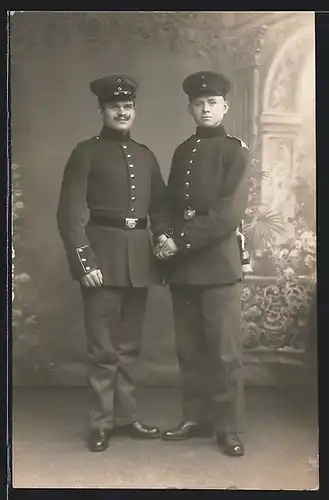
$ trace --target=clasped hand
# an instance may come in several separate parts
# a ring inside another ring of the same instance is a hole
[[[175,254],[178,250],[176,245],[173,239],[169,238],[164,235],[161,235],[158,240],[158,242],[154,250],[155,256],[161,260],[167,259]],[[102,286],[103,282],[103,277],[100,269],[96,269],[83,276],[82,280],[82,284],[88,288],[93,287],[98,287]]]
[[[90,288],[91,287],[98,287],[102,286],[103,282],[103,277],[100,269],[95,269],[90,272],[84,276],[82,278],[82,284],[86,287]]]
[[[158,240],[158,243],[155,248],[154,252],[156,257],[160,259],[160,260],[164,260],[167,259],[175,254],[178,250],[173,238],[169,238],[163,235],[161,235]]]

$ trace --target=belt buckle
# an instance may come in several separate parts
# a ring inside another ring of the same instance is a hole
[[[185,220],[189,220],[193,218],[195,215],[195,210],[190,208],[184,210],[184,218]]]
[[[125,218],[125,224],[126,228],[130,229],[134,229],[137,225],[138,219],[134,218]]]

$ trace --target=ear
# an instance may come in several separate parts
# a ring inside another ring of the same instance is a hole
[[[224,100],[224,114],[226,114],[229,108],[229,102],[226,100]]]
[[[189,103],[188,106],[188,110],[189,114],[193,116],[192,111],[192,103]]]

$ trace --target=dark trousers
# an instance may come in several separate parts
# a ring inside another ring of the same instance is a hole
[[[139,354],[141,344],[143,323],[147,297],[147,289],[127,287],[123,288],[117,287],[102,286],[97,288],[90,288],[82,287],[82,293],[84,305],[86,334],[87,338],[89,366],[88,373],[90,390],[89,423],[91,428],[111,429],[115,425],[126,425],[138,419],[139,415],[134,395],[135,389],[135,379],[134,372],[136,360]]]
[[[177,352],[181,376],[183,412],[184,419],[198,422],[211,419],[215,424],[216,432],[243,432],[244,396],[242,370],[242,339],[241,316],[241,282],[226,286],[172,285],[171,290],[174,312]]]

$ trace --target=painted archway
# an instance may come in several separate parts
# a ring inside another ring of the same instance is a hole
[[[307,144],[308,150],[312,149],[312,143],[307,136],[308,131],[312,130],[314,135],[314,108],[315,96],[314,73],[314,26],[307,26],[299,29],[290,37],[286,41],[275,56],[267,76],[264,91],[260,121],[260,138],[262,154],[262,167],[268,174],[268,178],[262,182],[261,193],[261,201],[274,211],[280,214],[286,229],[285,239],[293,236],[294,228],[290,222],[294,216],[296,201],[293,190],[295,183],[300,156],[300,148],[302,144]],[[313,154],[313,164],[309,166],[315,171],[315,163]]]

